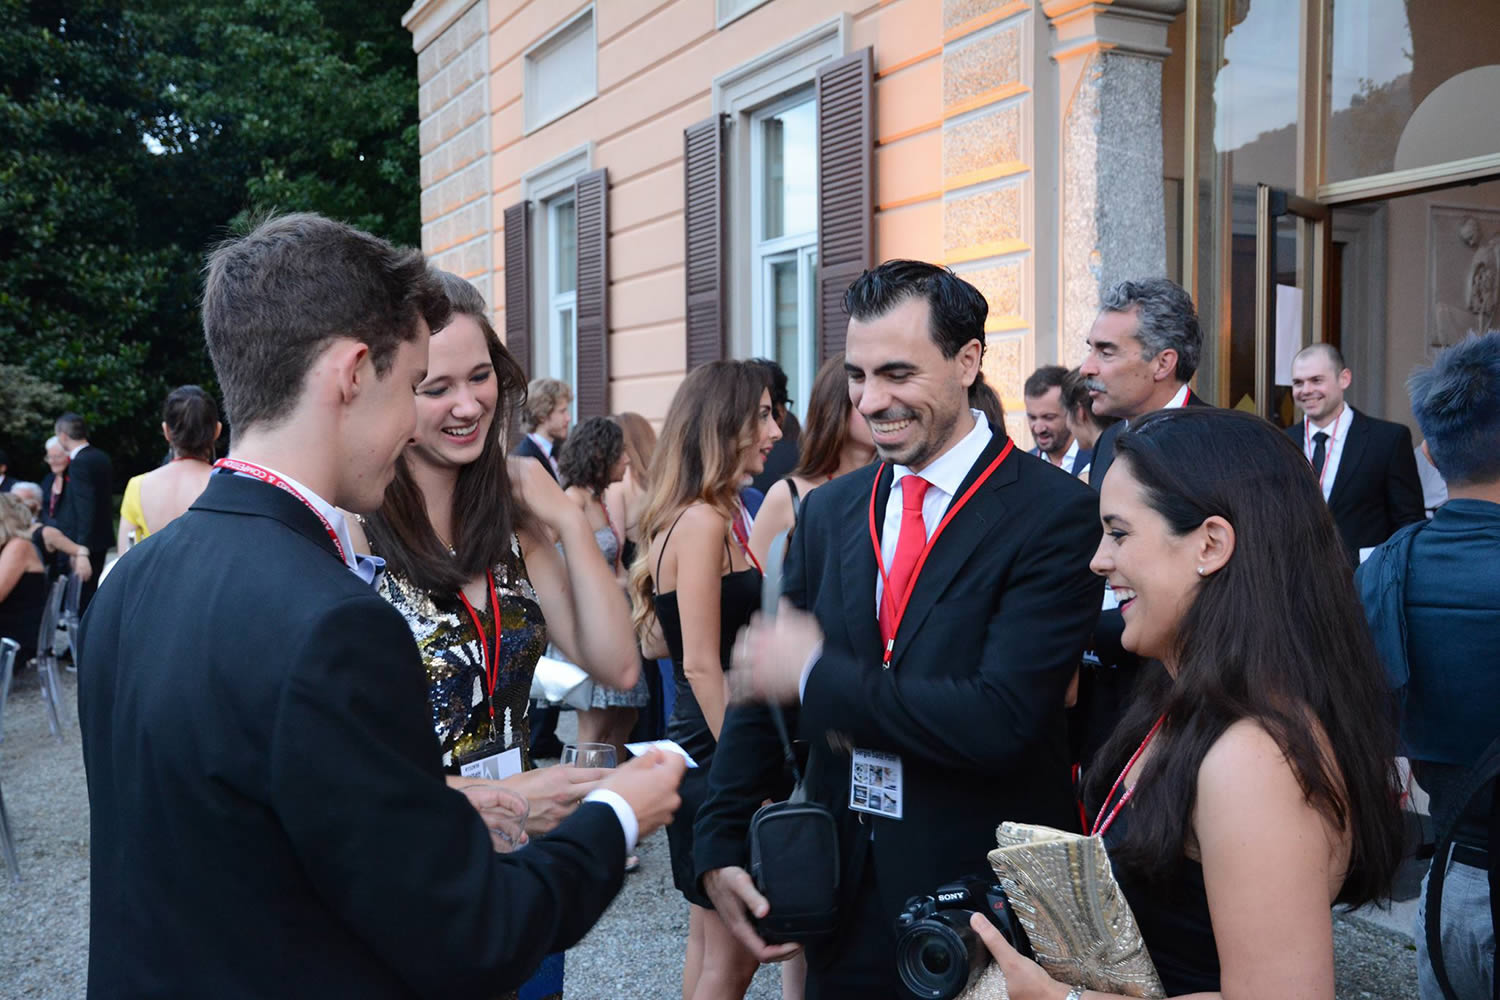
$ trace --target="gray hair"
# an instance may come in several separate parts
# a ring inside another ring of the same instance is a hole
[[[1138,319],[1137,337],[1143,346],[1145,358],[1149,360],[1168,348],[1177,352],[1175,378],[1184,384],[1191,379],[1198,367],[1202,344],[1202,333],[1191,296],[1181,286],[1164,277],[1121,281],[1103,293],[1100,311],[1120,313],[1135,312]]]
[[[43,493],[39,484],[32,482],[15,482],[9,492],[21,498],[34,513],[39,513],[43,500]]]
[[[45,450],[49,450],[55,447],[61,449],[62,447],[59,437],[56,435],[52,435],[46,441],[44,447]]]

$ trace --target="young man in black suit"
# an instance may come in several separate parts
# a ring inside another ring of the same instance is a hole
[[[511,454],[536,459],[556,480],[558,476],[557,451],[567,436],[571,420],[572,391],[566,383],[554,378],[538,378],[530,381],[527,388],[527,398],[521,414],[521,421],[526,433],[517,443]]]
[[[514,853],[496,853],[480,810],[499,805],[496,784],[472,783],[461,794],[445,783],[429,717],[425,673],[408,625],[370,586],[376,567],[356,556],[340,509],[376,509],[415,425],[414,388],[425,376],[429,328],[445,321],[448,302],[422,256],[313,214],[275,218],[212,252],[202,301],[206,339],[234,430],[231,453],[193,508],[122,558],[82,622],[79,707],[92,821],[90,996],[496,996],[522,983],[545,955],[577,942],[616,895],[635,838],[664,824],[675,807],[682,765],[658,753],[621,767],[551,834]]]
[[[63,450],[69,454],[68,481],[57,516],[58,527],[69,539],[87,548],[92,574],[81,590],[81,607],[86,608],[91,600],[104,566],[107,551],[114,542],[113,519],[114,513],[112,464],[108,454],[89,442],[86,420],[77,413],[68,412],[57,419],[55,433]]]
[[[787,561],[785,591],[793,609],[741,635],[731,682],[750,686],[756,698],[797,707],[795,728],[809,743],[808,794],[835,811],[842,867],[839,928],[832,938],[808,948],[807,998],[898,995],[894,919],[906,900],[960,876],[983,871],[1001,820],[1077,827],[1065,748],[1064,695],[1098,611],[1102,582],[1087,568],[1101,535],[1095,494],[1078,480],[1013,447],[1004,430],[968,408],[967,390],[979,373],[987,305],[978,291],[943,267],[893,260],[865,273],[849,288],[846,360],[852,401],[870,425],[882,463],[832,481],[805,502]],[[741,705],[726,720],[695,831],[697,869],[717,910],[739,939],[763,961],[784,958],[794,949],[764,945],[746,917],[767,909],[746,871],[746,833],[753,812],[780,784],[783,757],[775,729],[762,705]],[[921,550],[930,544],[930,556],[916,572]]]
[[[1409,428],[1358,412],[1344,400],[1353,377],[1337,347],[1319,342],[1303,349],[1294,357],[1291,374],[1294,398],[1305,418],[1287,429],[1287,433],[1305,452],[1342,537],[1352,565],[1359,565],[1361,552],[1381,545],[1402,526],[1425,519],[1425,505]]]

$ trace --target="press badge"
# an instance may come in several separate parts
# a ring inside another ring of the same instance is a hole
[[[463,758],[458,758],[461,777],[467,777],[501,780],[522,772],[522,759],[520,746],[502,752],[488,753],[489,747],[485,747]]]
[[[903,790],[902,763],[899,756],[883,752],[853,748],[849,809],[878,816],[888,819],[899,820],[903,818]]]

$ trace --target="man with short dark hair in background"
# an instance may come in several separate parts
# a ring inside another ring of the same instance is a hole
[[[1402,702],[1402,741],[1418,782],[1430,794],[1433,819],[1456,816],[1451,849],[1434,858],[1424,884],[1415,930],[1421,1000],[1493,997],[1495,973],[1495,912],[1500,901],[1492,892],[1500,872],[1500,800],[1492,781],[1479,785],[1478,793],[1465,800],[1465,786],[1478,777],[1471,772],[1485,753],[1500,750],[1500,522],[1500,331],[1467,339],[1439,353],[1430,367],[1418,370],[1408,382],[1414,416],[1426,439],[1422,448],[1445,479],[1450,499],[1430,519],[1413,522],[1377,548],[1356,572],[1356,581],[1378,650]],[[1435,873],[1443,876],[1439,912],[1429,914],[1429,887]],[[1442,990],[1436,977],[1432,938],[1440,942],[1442,967],[1453,993]],[[1430,938],[1427,917],[1435,918]]]
[[[1068,427],[1067,412],[1063,399],[1063,384],[1068,374],[1067,369],[1057,365],[1047,365],[1039,368],[1025,380],[1023,391],[1028,426],[1036,444],[1030,454],[1044,458],[1053,465],[1075,476],[1090,464],[1091,452],[1082,449]]]
[[[86,420],[77,413],[68,412],[59,417],[55,425],[55,433],[62,447],[69,454],[68,481],[56,518],[58,528],[72,541],[87,548],[92,574],[81,590],[81,608],[86,608],[94,593],[103,569],[108,550],[114,541],[114,509],[112,464],[109,455],[89,442]]]
[[[1285,431],[1302,448],[1322,489],[1353,565],[1358,565],[1362,553],[1381,544],[1401,527],[1425,518],[1425,506],[1409,428],[1401,424],[1377,419],[1355,410],[1344,399],[1353,377],[1337,347],[1321,342],[1302,349],[1294,358],[1291,370],[1293,396],[1305,417]]]

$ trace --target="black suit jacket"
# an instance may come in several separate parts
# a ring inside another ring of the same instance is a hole
[[[511,454],[520,457],[535,458],[555,481],[559,478],[549,456],[528,436],[522,437]]]
[[[425,676],[411,633],[400,615],[345,567],[315,515],[292,496],[248,478],[219,474],[189,512],[129,551],[112,572],[81,623],[79,713],[91,801],[92,859],[89,994],[98,997],[329,997],[492,996],[518,986],[547,954],[578,942],[618,891],[623,879],[624,837],[608,805],[587,803],[550,835],[511,855],[494,854],[484,823],[462,795],[446,787],[429,716]]]
[[[77,453],[68,466],[68,480],[56,515],[57,527],[72,541],[86,546],[102,560],[106,550],[114,544],[113,522],[112,465],[107,453],[89,444]]]
[[[1381,545],[1402,526],[1425,519],[1425,505],[1409,429],[1403,425],[1371,417],[1351,408],[1353,415],[1328,500],[1328,504],[1352,563],[1357,566],[1359,549]],[[1285,430],[1301,450],[1305,447],[1305,418]]]
[[[1129,421],[1118,421],[1102,431],[1093,450],[1092,461],[1089,479],[1091,485],[1097,490],[1101,487],[1105,474],[1113,460],[1115,442]],[[1183,406],[1209,406],[1213,405],[1204,400],[1190,389]]]
[[[811,746],[808,775],[809,796],[833,808],[840,830],[846,914],[868,851],[873,850],[881,910],[891,922],[906,899],[964,874],[985,871],[999,821],[1015,820],[1076,828],[1065,747],[1063,697],[1098,612],[1103,582],[1087,568],[1101,534],[1095,493],[1070,475],[1015,448],[939,537],[914,590],[895,643],[891,668],[883,670],[875,598],[876,563],[868,525],[871,493],[878,470],[876,525],[882,525],[892,472],[889,466],[868,466],[819,488],[804,503],[786,564],[785,595],[816,615],[826,635],[823,653],[808,680],[795,726]],[[694,827],[697,872],[733,865],[746,866],[746,835],[754,810],[779,784],[783,753],[765,708],[747,705],[730,710],[712,764],[708,796]],[[863,818],[847,809],[852,746],[900,754],[904,773],[904,819]],[[969,472],[965,490],[1005,445],[1004,430],[993,426],[994,439]],[[808,952],[814,965],[837,945]],[[840,935],[869,931],[844,925]]]

